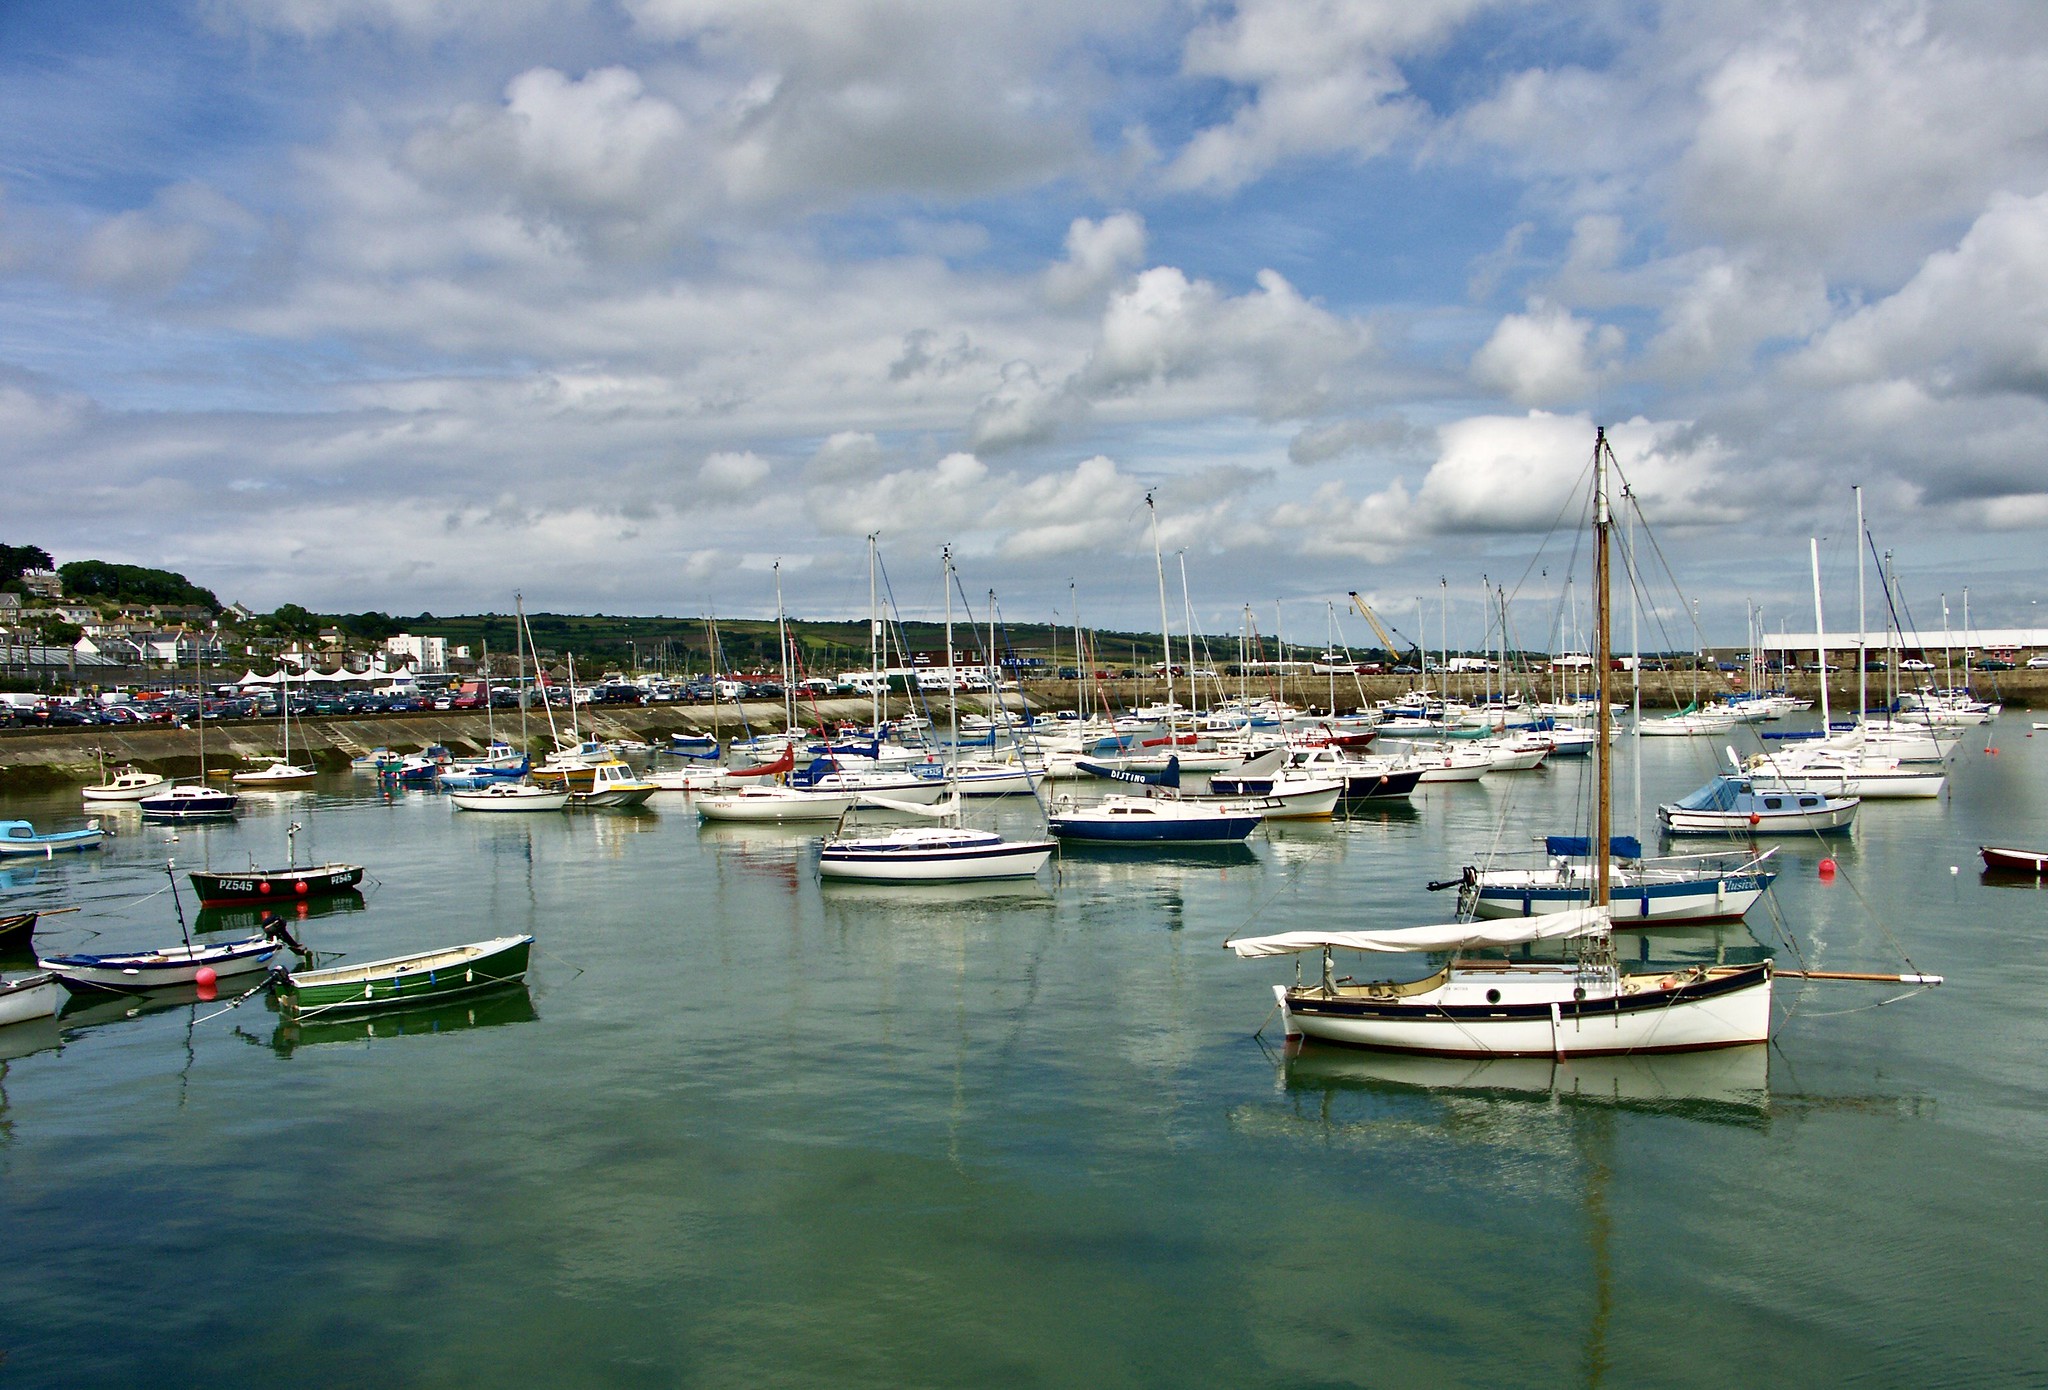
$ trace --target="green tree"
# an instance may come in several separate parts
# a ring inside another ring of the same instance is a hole
[[[215,614],[223,607],[213,592],[192,583],[182,574],[153,568],[93,560],[69,562],[57,569],[68,595],[79,598],[97,598],[116,602],[162,604],[189,604],[203,606]]]
[[[23,572],[33,569],[49,570],[55,567],[48,552],[39,547],[30,545],[18,546],[0,544],[0,584],[9,583],[19,579]]]

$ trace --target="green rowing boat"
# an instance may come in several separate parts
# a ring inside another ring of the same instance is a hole
[[[436,1002],[524,979],[534,938],[529,935],[511,936],[359,964],[284,973],[278,983],[279,1006],[286,1017],[305,1017],[408,1006],[417,1003]]]

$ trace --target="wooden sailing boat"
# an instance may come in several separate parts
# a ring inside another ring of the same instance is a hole
[[[1454,1056],[1571,1056],[1688,1051],[1762,1043],[1770,1037],[1773,964],[1699,965],[1661,976],[1624,974],[1619,968],[1611,933],[1612,855],[1594,853],[1592,902],[1582,909],[1503,920],[1470,920],[1430,926],[1349,931],[1315,930],[1236,939],[1225,944],[1245,958],[1321,952],[1320,980],[1273,987],[1287,1034],[1374,1048]],[[1593,845],[1612,844],[1612,782],[1610,681],[1608,445],[1602,429],[1594,451],[1595,631],[1597,793]],[[1418,980],[1336,978],[1332,954],[1336,951],[1451,954],[1447,964]],[[1569,944],[1569,959],[1512,959],[1507,949],[1549,939]],[[1939,976],[1905,975],[1883,978],[1916,985],[1939,984]],[[1823,979],[1824,972],[1776,972]]]

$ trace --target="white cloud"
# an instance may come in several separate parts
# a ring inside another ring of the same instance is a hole
[[[587,8],[589,0],[202,0],[201,11],[220,21],[232,21],[257,29],[319,40],[352,29],[387,30],[424,38],[473,31],[480,25],[507,27],[553,12],[573,13]]]
[[[1793,365],[1797,379],[1845,384],[1905,376],[1929,393],[2024,393],[2048,398],[2048,193],[2029,198],[1999,194],[1954,248],[1932,254],[1908,282],[1894,294],[1847,317],[1824,332]]]
[[[1220,78],[1251,92],[1229,121],[1198,132],[1164,174],[1169,187],[1233,192],[1281,162],[1306,156],[1344,153],[1361,158],[1379,154],[1422,123],[1423,111],[1410,94],[1397,60],[1431,48],[1489,0],[1242,0],[1227,17],[1204,22],[1188,38],[1182,67],[1186,76]]]
[[[1598,387],[1604,367],[1619,353],[1624,339],[1619,329],[1575,317],[1564,308],[1538,300],[1530,304],[1528,313],[1506,315],[1472,361],[1474,379],[1498,390],[1519,404],[1556,404],[1584,401]]]
[[[718,452],[707,457],[698,472],[698,484],[703,493],[715,499],[744,499],[753,494],[772,472],[772,466],[753,452]]]
[[[1047,270],[1045,281],[1047,298],[1063,308],[1092,300],[1142,261],[1147,237],[1143,219],[1132,212],[1119,212],[1097,222],[1084,217],[1073,220],[1065,240],[1065,258]]]

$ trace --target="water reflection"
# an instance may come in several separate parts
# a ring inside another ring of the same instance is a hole
[[[431,1036],[538,1021],[539,1016],[526,985],[522,982],[467,999],[376,1013],[368,1016],[280,1020],[266,1044],[287,1058],[298,1048],[333,1043],[363,1043],[400,1038]],[[246,1029],[236,1028],[237,1035],[253,1042],[264,1042]]]
[[[289,923],[362,912],[367,905],[361,893],[352,890],[311,899],[295,899],[278,903],[276,910],[268,905],[258,904],[200,908],[193,917],[194,934],[222,932],[250,933],[256,930],[264,917],[275,911]]]
[[[1582,1058],[1561,1062],[1546,1058],[1459,1059],[1416,1056],[1291,1043],[1279,1058],[1278,1081],[1281,1091],[1297,1104],[1296,1115],[1328,1123],[1347,1123],[1351,1110],[1368,1117],[1375,1099],[1428,1097],[1468,1123],[1478,1107],[1512,1112],[1568,1106],[1594,1106],[1662,1114],[1715,1123],[1759,1124],[1769,1113],[1769,1047],[1761,1045],[1688,1053]]]

